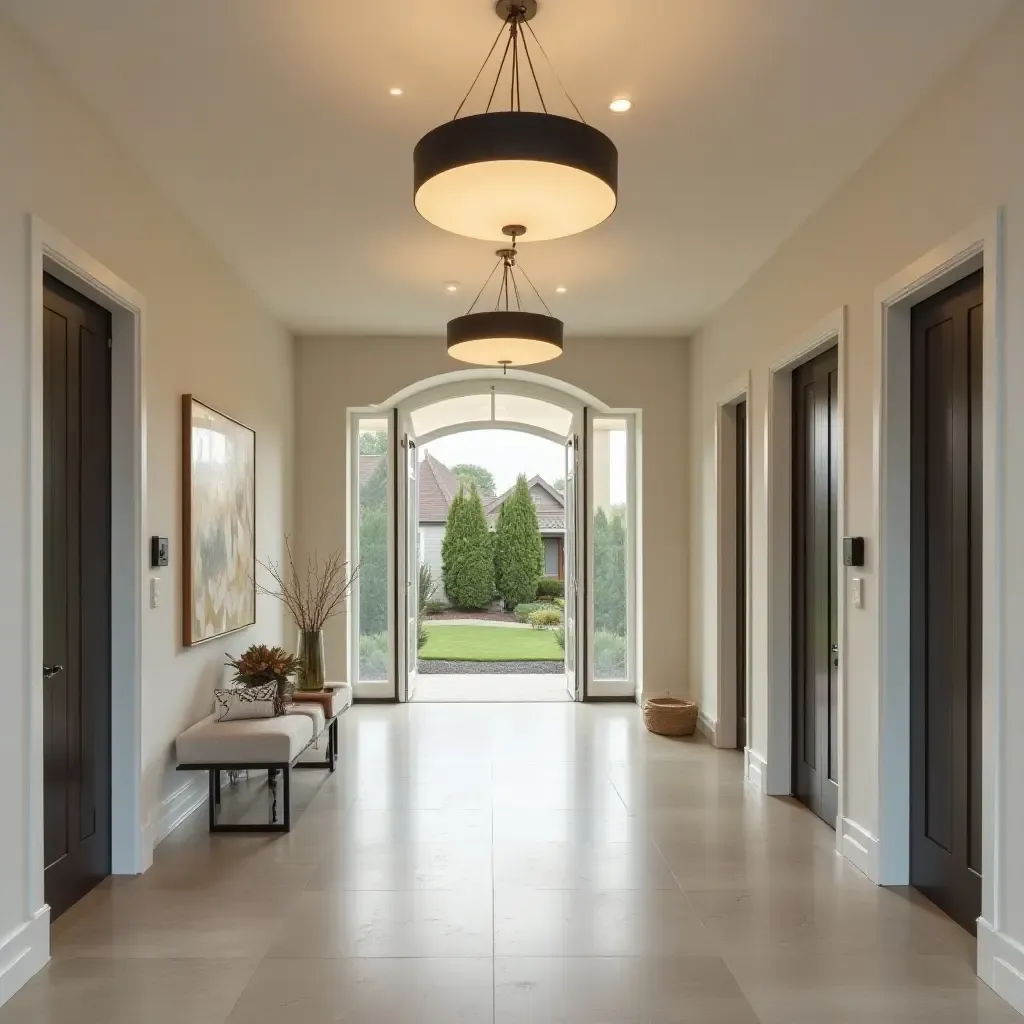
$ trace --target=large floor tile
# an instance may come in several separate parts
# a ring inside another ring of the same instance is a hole
[[[610,890],[579,889],[573,890],[510,890],[498,889],[494,899],[495,956],[605,956],[676,955],[708,952],[713,949],[706,930],[680,891]]]
[[[190,959],[161,958],[148,960],[126,959],[82,960],[55,959],[0,1011],[2,1024],[150,1024],[223,1024],[256,969],[258,960]]]
[[[579,957],[497,958],[495,962],[495,1024],[674,1024],[685,1021],[691,1024],[758,1024],[756,1016],[721,958],[696,954],[689,957],[657,958]]]
[[[316,866],[306,886],[308,890],[380,890],[458,889],[489,890],[492,880],[491,842],[473,843],[453,841],[439,842],[376,843],[346,846],[326,862]]]
[[[497,889],[656,889],[676,890],[678,886],[667,864],[655,845],[649,839],[632,842],[544,842],[528,841],[496,843],[494,854],[494,884]]]
[[[301,904],[289,914],[268,954],[274,958],[405,957],[490,957],[493,953],[492,901],[490,888],[478,890],[364,891],[306,892]]]
[[[264,960],[228,1019],[228,1024],[339,1024],[423,1024],[428,1021],[449,1024],[483,1024],[492,1020],[493,987],[491,959],[359,959],[337,960],[289,959]]]

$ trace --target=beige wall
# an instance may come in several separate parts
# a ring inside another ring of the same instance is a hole
[[[226,269],[224,264],[121,151],[116,141],[63,86],[14,32],[0,21],[0,270],[0,432],[0,476],[6,484],[0,519],[0,645],[5,652],[0,723],[0,775],[5,781],[3,841],[0,845],[0,974],[8,963],[3,941],[39,908],[39,895],[28,890],[28,771],[38,777],[42,766],[28,763],[28,692],[41,685],[40,666],[28,663],[28,462],[29,298],[28,215],[33,212],[140,292],[147,299],[147,515],[144,532],[171,537],[171,565],[163,571],[163,606],[143,612],[143,812],[153,832],[165,811],[164,798],[185,780],[171,770],[174,735],[211,709],[210,685],[220,678],[224,654],[258,638],[281,639],[283,622],[276,606],[259,603],[257,628],[186,652],[181,646],[180,395],[190,391],[254,427],[257,434],[259,552],[279,553],[290,515],[293,388],[291,340]],[[0,979],[0,999],[10,993]]]
[[[541,369],[588,392],[611,407],[643,409],[643,678],[646,691],[685,694],[686,594],[687,476],[681,467],[686,443],[686,357],[684,344],[674,339],[636,340],[567,340],[565,356]],[[297,505],[298,535],[303,546],[323,552],[345,544],[346,409],[380,404],[404,388],[435,375],[452,372],[461,366],[447,356],[443,338],[340,338],[316,337],[297,340]],[[345,622],[335,621],[328,639],[330,663],[342,672],[346,663]]]
[[[707,710],[715,717],[717,667],[715,607],[716,565],[714,453],[715,402],[733,381],[751,371],[751,531],[756,543],[765,531],[764,433],[769,364],[832,311],[846,304],[848,312],[845,433],[847,533],[868,537],[865,608],[849,610],[845,655],[847,717],[844,813],[870,832],[878,833],[878,626],[875,570],[872,564],[875,495],[873,468],[874,353],[873,294],[878,285],[1000,205],[1005,204],[1005,334],[1006,444],[1004,524],[1006,622],[1011,632],[1024,614],[1024,552],[1017,524],[1024,520],[1024,476],[1020,469],[1024,406],[1013,397],[1024,394],[1024,142],[1021,117],[1024,80],[1024,5],[1013,5],[998,27],[868,162],[845,184],[707,324],[692,346],[692,543],[693,586],[690,669]],[[1002,813],[1000,848],[1010,866],[999,894],[1000,926],[1019,941],[1024,937],[1024,821],[1017,792],[1012,787]],[[753,552],[752,747],[766,755],[766,579],[763,547]],[[1024,729],[1024,688],[1010,660],[1004,726],[1012,737]],[[1008,787],[1024,776],[1024,745],[1010,743],[998,771]],[[1009,638],[1006,656],[1015,653]]]

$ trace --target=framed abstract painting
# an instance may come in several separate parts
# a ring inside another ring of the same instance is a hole
[[[183,645],[193,646],[255,624],[255,484],[256,478],[255,431],[188,395],[183,395]]]

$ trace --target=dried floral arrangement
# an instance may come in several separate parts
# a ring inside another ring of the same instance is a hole
[[[322,562],[316,553],[308,556],[302,570],[297,566],[290,542],[286,537],[286,558],[284,564],[271,561],[256,560],[272,580],[268,586],[256,581],[257,593],[279,600],[286,607],[301,633],[318,633],[328,620],[341,613],[356,578],[357,570],[351,571],[340,550],[332,552]]]
[[[235,670],[234,681],[249,687],[275,681],[280,684],[285,683],[294,675],[299,666],[299,661],[283,649],[276,646],[252,645],[237,658],[228,657],[227,665]]]

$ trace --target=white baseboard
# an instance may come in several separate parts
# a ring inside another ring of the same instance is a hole
[[[208,797],[208,778],[204,773],[189,778],[186,782],[164,798],[151,815],[145,830],[145,839],[149,849],[153,849],[185,819],[205,803]]]
[[[715,747],[716,741],[717,723],[709,718],[703,710],[698,710],[697,730],[708,739],[711,744]]]
[[[880,877],[880,839],[849,818],[841,818],[839,824],[837,843],[839,852],[872,881],[878,884]]]
[[[979,918],[977,936],[977,970],[980,978],[1019,1013],[1024,1014],[1024,944],[1003,933],[996,930],[983,918]]]
[[[44,967],[49,960],[49,926],[50,914],[49,907],[44,905],[32,917],[9,934],[0,941],[0,1006],[5,1003],[34,975]]]
[[[766,792],[767,780],[767,761],[755,751],[748,746],[745,751],[745,771],[746,779],[757,787],[761,792]]]

